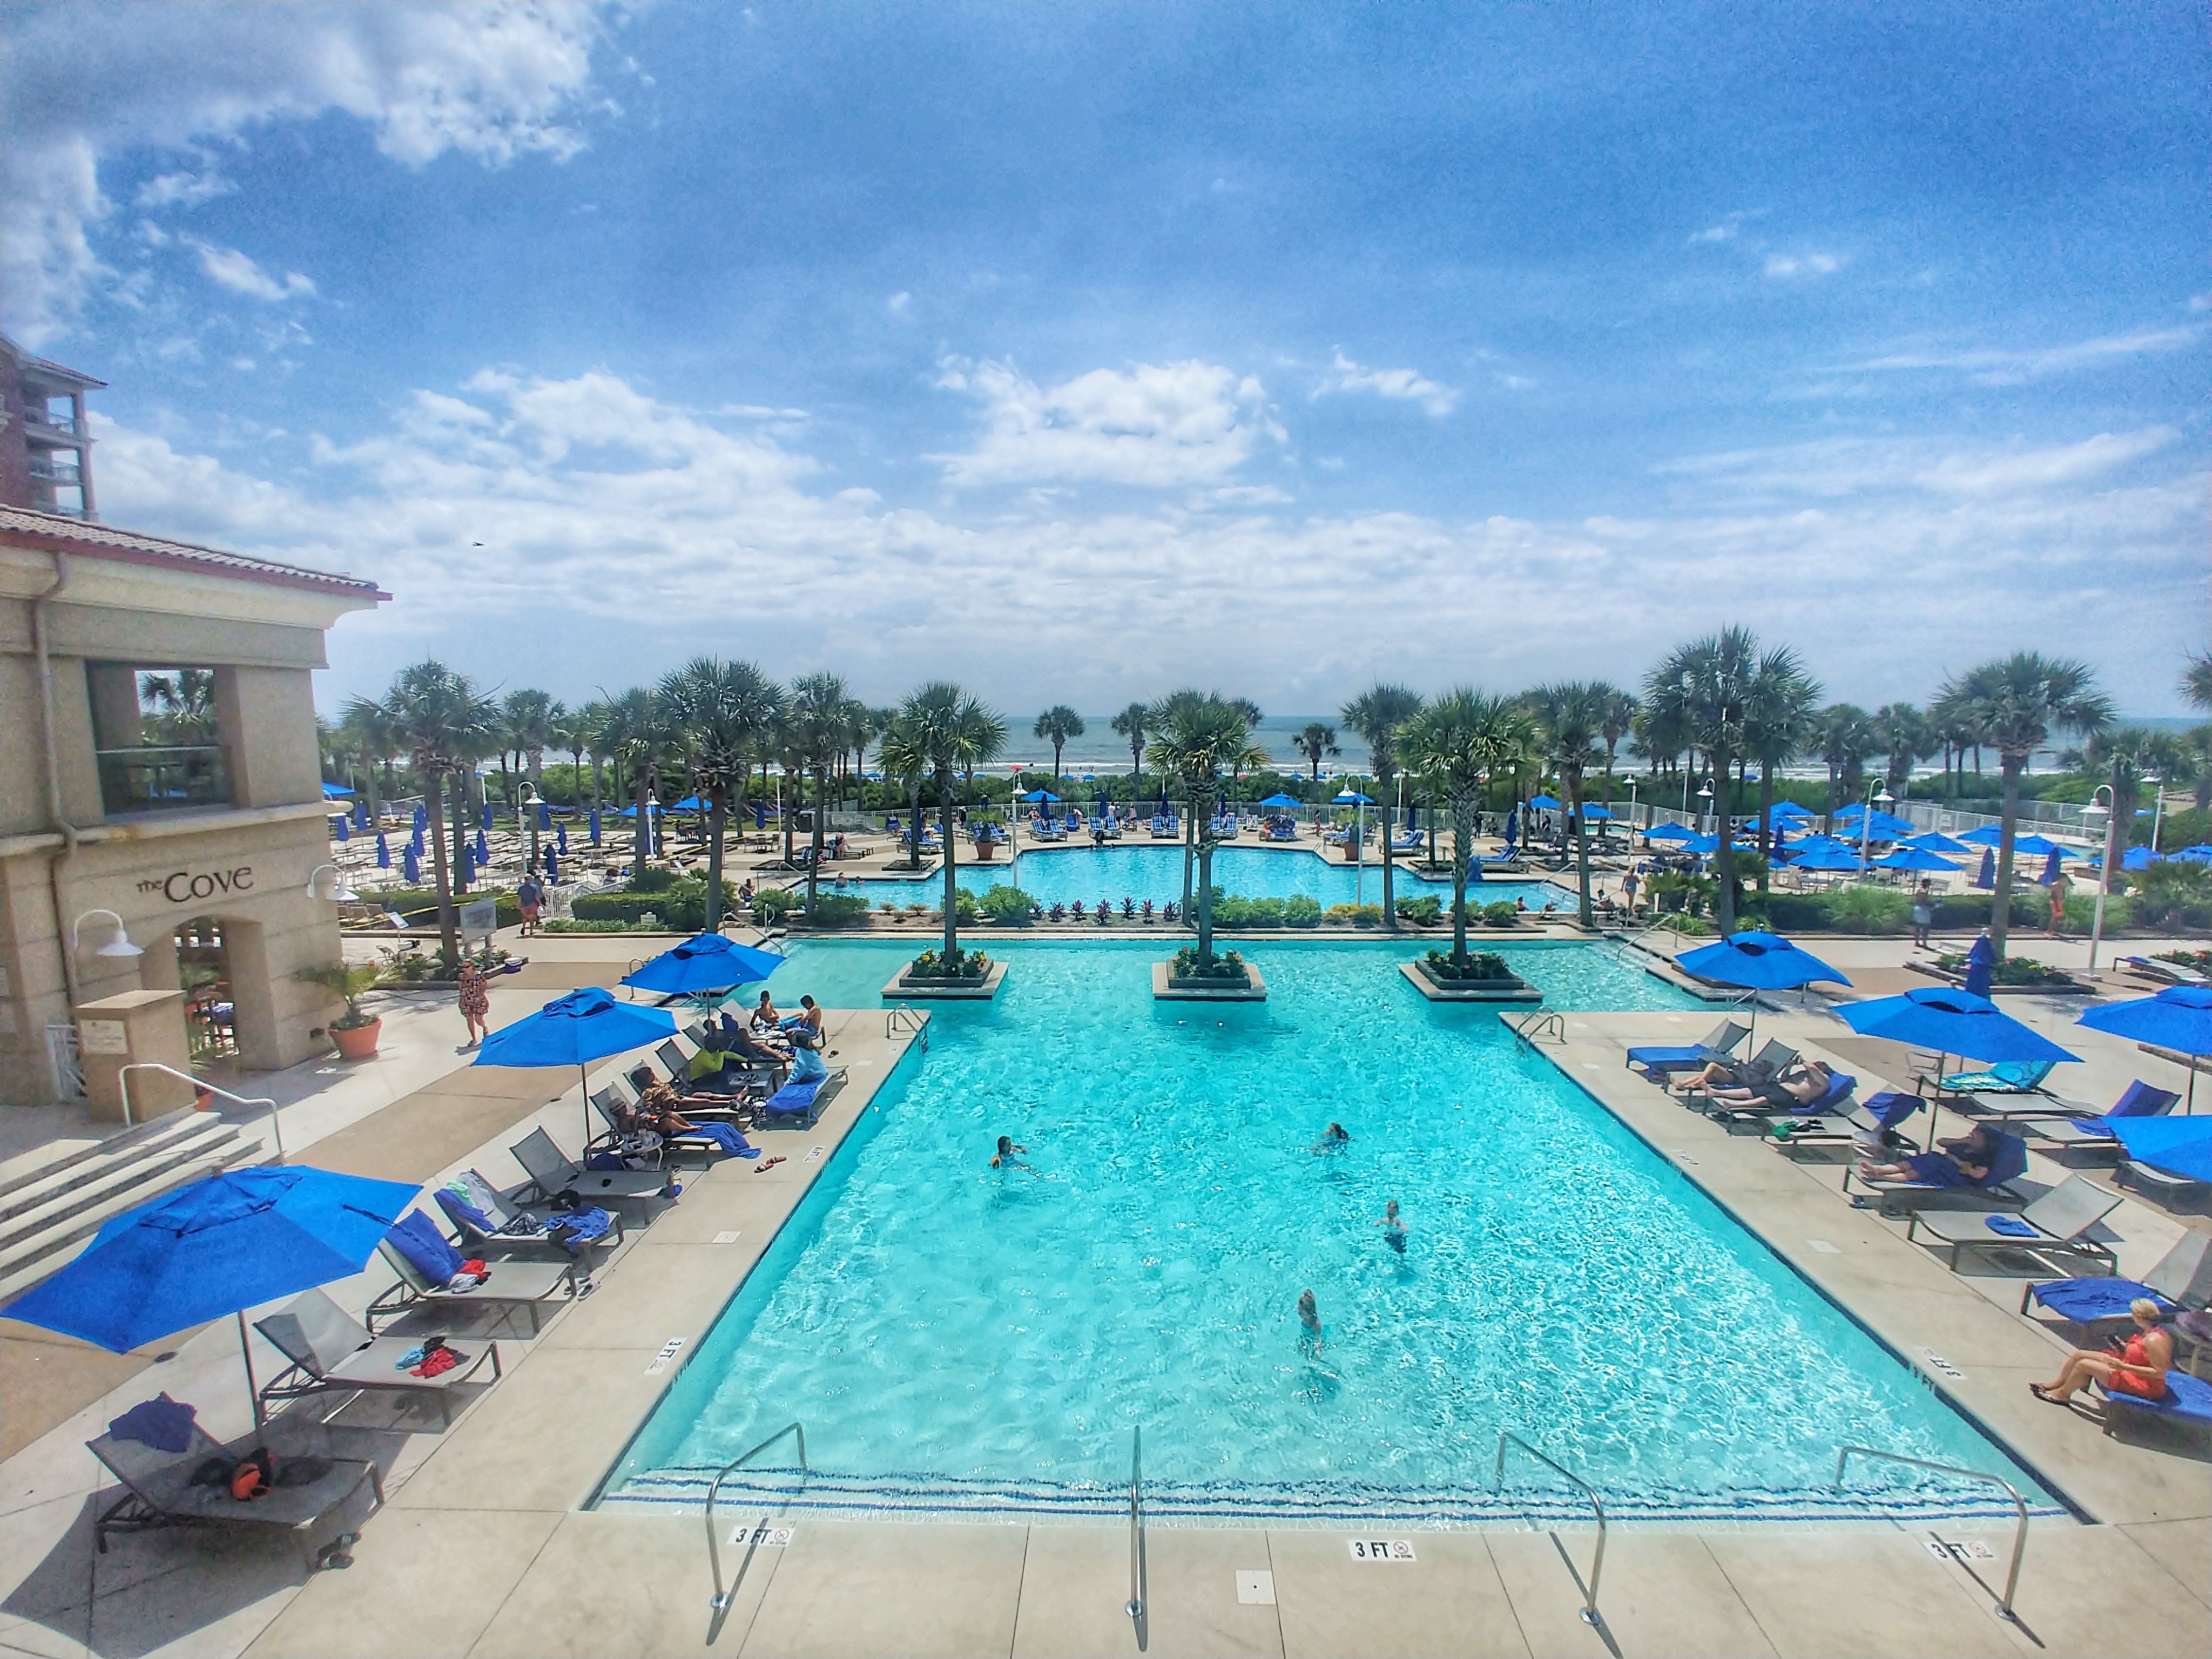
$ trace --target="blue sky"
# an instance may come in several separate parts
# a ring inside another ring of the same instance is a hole
[[[1196,678],[1284,710],[1329,708],[1376,675],[1506,688],[1571,674],[1633,681],[1668,644],[1733,620],[1799,644],[1837,696],[1923,697],[1943,672],[2023,645],[2087,657],[2130,711],[2171,712],[2181,656],[2212,635],[2206,489],[2212,58],[2198,7],[734,6],[2,6],[1,307],[12,335],[110,380],[96,468],[108,520],[374,575],[398,600],[334,634],[329,702],[434,650],[494,681],[581,698],[709,649],[788,674],[833,667],[875,700],[947,674],[1005,703],[1108,708]]]

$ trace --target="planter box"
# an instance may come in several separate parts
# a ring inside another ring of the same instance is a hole
[[[1006,976],[1009,964],[1004,960],[994,961],[981,980],[942,978],[917,979],[908,976],[903,970],[886,982],[878,994],[887,1000],[987,1000],[994,998]]]
[[[1990,994],[1992,999],[2008,995],[2089,995],[2096,988],[2088,983],[2069,977],[2046,980],[2033,985],[1992,983]],[[1964,975],[1917,960],[1906,962],[1906,968],[1949,985],[1964,988]]]
[[[376,1056],[381,1022],[380,1017],[357,1027],[326,1027],[329,1037],[342,1060],[354,1061],[373,1059]]]
[[[1480,1004],[1537,1004],[1544,999],[1540,990],[1516,975],[1498,980],[1457,981],[1448,984],[1431,979],[1417,963],[1401,963],[1400,972],[1428,1001]]]
[[[1170,963],[1163,961],[1152,963],[1152,993],[1155,1000],[1263,1002],[1267,995],[1263,977],[1257,967],[1249,962],[1245,964],[1249,983],[1241,984],[1208,980],[1172,980]]]

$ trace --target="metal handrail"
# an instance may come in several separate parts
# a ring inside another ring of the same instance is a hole
[[[915,1035],[923,1051],[927,1053],[928,1042],[927,1031],[927,1018],[908,1003],[901,1002],[886,1010],[886,1039],[891,1038],[902,1029]]]
[[[811,1472],[807,1461],[803,1425],[795,1419],[725,1465],[710,1484],[706,1504],[706,1527],[715,1593],[711,1604],[715,1613],[717,1632],[720,1616],[726,1613],[734,1593],[734,1585],[726,1589],[723,1583],[715,1520],[715,1504],[722,1481],[756,1456],[787,1435],[796,1437],[802,1478]],[[757,1541],[748,1548],[749,1556]]]
[[[1848,1457],[1856,1455],[1944,1474],[1997,1486],[2006,1492],[2014,1504],[2017,1516],[2014,1541],[2004,1591],[1997,1603],[1998,1615],[2013,1623],[2019,1621],[2012,1605],[2018,1582],[2028,1528],[2028,1511],[2022,1495],[2008,1482],[1994,1474],[1860,1445],[1848,1444],[1839,1448],[1834,1485],[1838,1491],[1843,1487]]]
[[[1551,1035],[1562,1045],[1568,1040],[1563,1015],[1557,1011],[1538,1009],[1522,1016],[1511,1024],[1516,1036],[1533,1044],[1541,1036]]]
[[[128,1063],[118,1071],[118,1082],[123,1101],[125,1123],[129,1127],[136,1127],[131,1103],[128,1079],[131,1072],[151,1069],[181,1079],[206,1092],[246,1106],[266,1106],[278,1162],[285,1162],[286,1155],[282,1137],[278,1103],[273,1097],[244,1097],[198,1077],[159,1062],[142,1061]]]
[[[1595,1626],[1601,1622],[1596,1603],[1607,1539],[1607,1524],[1601,1502],[1593,1487],[1512,1431],[1503,1431],[1499,1437],[1492,1487],[1502,1490],[1504,1462],[1509,1443],[1547,1468],[1581,1491],[1592,1505],[1597,1523],[1598,1534],[1592,1568],[1585,1591],[1585,1604],[1580,1615],[1584,1623]]]
[[[1147,1648],[1148,1632],[1145,1593],[1149,1585],[1141,1498],[1141,1426],[1133,1426],[1132,1469],[1129,1503],[1130,1535],[1130,1595],[1124,1611],[1132,1620],[1138,1649],[1141,1653]]]

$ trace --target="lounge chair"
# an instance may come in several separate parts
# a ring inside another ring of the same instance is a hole
[[[842,1071],[821,1079],[787,1084],[758,1107],[758,1121],[761,1127],[810,1127],[817,1121],[824,1102],[820,1098],[823,1089],[833,1081],[842,1078]]]
[[[2123,1159],[2118,1167],[2115,1178],[2128,1183],[2170,1205],[2199,1192],[2209,1184],[2202,1179],[2175,1174],[2138,1161]]]
[[[1763,1132],[1776,1117],[1820,1116],[1844,1112],[1856,1090],[1856,1076],[1835,1071],[1826,1090],[1813,1102],[1802,1104],[1785,1098],[1778,1101],[1769,1098],[1747,1107],[1710,1103],[1705,1109],[1708,1117],[1729,1127],[1750,1127]]]
[[[462,1270],[463,1256],[428,1216],[414,1209],[379,1244],[379,1253],[397,1274],[397,1283],[370,1304],[363,1317],[367,1328],[374,1335],[380,1318],[393,1318],[421,1307],[484,1306],[528,1309],[532,1336],[539,1333],[546,1303],[564,1304],[579,1295],[575,1263],[482,1257],[489,1271],[483,1284],[469,1291],[448,1291],[444,1285]],[[451,1261],[438,1262],[448,1269],[443,1279],[417,1259],[434,1238]],[[404,1228],[410,1237],[398,1237]]]
[[[2162,1316],[2203,1309],[2212,1302],[2212,1235],[2189,1229],[2140,1281],[2110,1276],[2076,1278],[2031,1284],[2024,1288],[2020,1310],[2026,1315],[2033,1303],[2075,1322],[2087,1324],[2128,1318],[2132,1301],[2146,1297],[2158,1304]]]
[[[1728,1077],[1720,1087],[1754,1087],[1777,1078],[1801,1058],[1799,1052],[1779,1040],[1771,1039],[1748,1060],[1730,1063],[1727,1068]],[[1705,1091],[1685,1091],[1681,1097],[1686,1104],[1694,1105]]]
[[[94,1527],[97,1551],[106,1554],[110,1534],[183,1527],[223,1527],[295,1533],[301,1541],[308,1569],[351,1565],[344,1552],[356,1541],[361,1522],[386,1502],[380,1472],[373,1461],[329,1457],[330,1435],[325,1425],[288,1415],[229,1443],[217,1442],[194,1422],[185,1449],[173,1452],[106,1433],[85,1444],[124,1487],[124,1495],[100,1514]],[[209,1462],[236,1464],[263,1446],[270,1449],[281,1483],[251,1500],[234,1498],[227,1486],[193,1479]],[[296,1485],[283,1481],[286,1463],[311,1457],[327,1468]],[[321,1523],[336,1516],[339,1530],[332,1536]],[[372,1501],[360,1500],[365,1486]]]
[[[1917,1080],[1935,1082],[1940,1093],[1975,1096],[2015,1096],[2043,1093],[2041,1085],[2058,1062],[2052,1060],[1998,1062],[1981,1071],[1946,1074],[1939,1077],[1926,1072],[1917,1073]],[[1972,1113],[1978,1103],[1971,1100],[1961,1103],[1960,1109]]]
[[[1703,1042],[1690,1046],[1655,1046],[1632,1048],[1627,1052],[1626,1063],[1630,1068],[1640,1068],[1648,1080],[1661,1081],[1675,1071],[1696,1071],[1717,1060],[1725,1060],[1750,1034],[1748,1027],[1731,1020],[1723,1020]]]
[[[2199,1431],[2212,1430],[2212,1384],[2178,1370],[2168,1369],[2166,1395],[2159,1401],[2148,1401],[2134,1395],[2108,1392],[2097,1383],[2091,1383],[2104,1403],[2104,1431],[2111,1435],[2118,1419],[2113,1407],[2120,1407],[2119,1417],[2132,1414],[2140,1419],[2156,1419]]]
[[[1784,1155],[1793,1157],[1800,1147],[1848,1146],[1869,1156],[1893,1150],[1917,1152],[1918,1144],[1898,1134],[1898,1127],[1926,1104],[1920,1097],[1904,1091],[1885,1091],[1844,1112],[1768,1122],[1773,1147]]]
[[[612,1088],[598,1091],[589,1098],[593,1110],[608,1127],[607,1132],[590,1143],[592,1149],[611,1152],[651,1169],[672,1164],[679,1156],[696,1158],[703,1164],[711,1164],[737,1155],[725,1146],[721,1139],[711,1133],[665,1135],[657,1131],[623,1128],[626,1113],[635,1104]],[[704,1109],[688,1098],[684,1103],[686,1113],[738,1129],[736,1102],[730,1111]],[[741,1114],[749,1120],[754,1114],[748,1109]]]
[[[2027,1171],[2027,1151],[2024,1141],[2015,1135],[1996,1134],[1989,1170],[1981,1181],[1952,1185],[1916,1181],[1888,1182],[1864,1181],[1861,1183],[1863,1192],[1876,1200],[1880,1212],[1891,1216],[1926,1207],[1933,1201],[1960,1195],[1992,1199],[2016,1206],[2026,1203],[2026,1198],[2011,1185]],[[1842,1189],[1850,1194],[1855,1173],[1846,1170]]]
[[[2143,956],[2128,956],[2118,958],[2118,965],[2137,975],[2165,985],[2212,986],[2212,978],[2196,969]]]
[[[1949,1249],[1948,1266],[1956,1272],[1961,1253],[1970,1249],[2011,1249],[2041,1255],[2078,1256],[2103,1264],[2107,1273],[2118,1272],[2116,1259],[2108,1246],[2086,1236],[2124,1200],[2075,1175],[2014,1213],[2002,1211],[1916,1212],[1908,1225],[1907,1243],[1923,1233]]]
[[[2182,1098],[2179,1093],[2154,1087],[2138,1079],[2132,1083],[2117,1103],[2100,1116],[2035,1117],[2014,1121],[2021,1133],[2051,1143],[2061,1151],[2109,1152],[2117,1156],[2123,1150],[2117,1136],[2108,1126],[2111,1119],[2164,1115]]]
[[[404,1337],[375,1337],[320,1290],[309,1290],[275,1316],[256,1322],[255,1328],[292,1363],[258,1390],[264,1404],[328,1393],[382,1392],[435,1400],[443,1425],[450,1426],[453,1387],[470,1381],[489,1363],[495,1382],[503,1374],[496,1342],[486,1340],[474,1355],[434,1376],[419,1377],[397,1362],[421,1345]]]
[[[566,1192],[599,1205],[633,1204],[647,1206],[663,1194],[669,1183],[666,1175],[652,1171],[588,1170],[568,1158],[541,1127],[509,1149],[529,1178],[528,1191],[548,1201]]]

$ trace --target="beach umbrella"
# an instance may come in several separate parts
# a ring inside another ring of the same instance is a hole
[[[1058,804],[1061,798],[1044,788],[1040,787],[1018,797],[1023,802],[1032,804]]]
[[[6,1317],[60,1332],[119,1353],[225,1315],[236,1316],[249,1392],[254,1392],[246,1310],[359,1273],[418,1193],[416,1186],[303,1167],[252,1166],[204,1177],[107,1221],[76,1260],[4,1310]],[[256,1421],[263,1416],[257,1392]]]
[[[1531,798],[1529,805],[1534,807],[1544,810],[1558,810],[1561,805],[1561,802],[1547,794],[1540,793]]]
[[[412,825],[418,836],[427,825],[427,813],[425,806],[418,802],[414,808],[412,817]]]
[[[565,857],[568,852],[567,831],[567,823],[565,820],[556,825],[557,851]]]
[[[1406,814],[1405,827],[1408,831],[1419,830],[1419,806],[1415,800],[1409,799],[1406,803]]]
[[[1507,848],[1511,848],[1516,841],[1520,819],[1520,808],[1517,803],[1509,811],[1503,839]]]
[[[2147,847],[2136,847],[2130,849],[2122,859],[2123,868],[2126,871],[2138,871],[2147,868],[2153,863],[2163,861],[2162,856]]]
[[[1906,838],[1903,845],[1940,854],[1966,855],[1972,850],[1968,846],[1937,832],[1933,831]]]
[[[1989,824],[1960,834],[1957,838],[1960,842],[1994,848],[2001,844],[2002,836],[2001,825]]]
[[[585,1091],[584,1140],[591,1140],[586,1068],[589,1062],[629,1051],[675,1035],[676,1018],[665,1010],[647,1008],[619,1000],[604,988],[590,987],[571,992],[544,1005],[540,1010],[486,1036],[473,1064],[529,1068],[576,1065],[580,1089]]]
[[[321,785],[321,793],[325,799],[337,799],[351,798],[354,793],[351,789],[332,783],[325,782]]]
[[[1795,857],[1789,866],[1792,869],[1831,872],[1856,871],[1862,867],[1857,853],[1838,847],[1816,847]]]
[[[2176,985],[2148,998],[2097,1006],[2084,1012],[2075,1022],[2082,1026],[2192,1056],[2212,1054],[2212,987]],[[2187,1111],[2193,1112],[2194,1066],[2189,1079]]]
[[[1284,810],[1295,809],[1304,804],[1297,799],[1279,791],[1259,803],[1261,806],[1272,809]]]
[[[1647,841],[1686,842],[1696,838],[1696,832],[1671,823],[1650,830],[1645,836]]]
[[[1371,799],[1358,792],[1346,787],[1333,799],[1333,804],[1340,805],[1366,805],[1373,804]]]
[[[392,859],[386,834],[379,832],[376,838],[376,866],[380,869],[389,869],[392,866]]]
[[[1685,850],[1702,856],[1712,854],[1718,850],[1719,840],[1716,835],[1693,834],[1682,842]]]
[[[541,799],[537,805],[538,828],[542,831],[552,830],[553,824],[549,805]]]
[[[1855,805],[1835,814],[1838,824],[1850,824],[1855,840],[1859,824],[1864,821],[1868,837],[1875,840],[1892,839],[1913,833],[1914,826],[1910,821],[1877,809],[1870,811],[1862,805]]]
[[[2047,855],[2046,861],[2039,879],[2041,884],[2048,886],[2057,880],[2061,872],[2061,856],[2058,849],[2053,846]]]
[[[702,933],[657,956],[623,979],[622,983],[633,988],[672,994],[696,994],[765,980],[784,963],[784,957],[737,942],[718,933]]]
[[[555,849],[550,847],[545,848],[543,856],[543,862],[544,879],[548,884],[558,884],[559,878]]]
[[[2195,862],[2212,862],[2212,845],[2199,844],[2183,848],[2168,856],[2179,860]]]
[[[483,803],[480,814],[480,830],[488,830],[494,826],[493,805],[488,797]]]
[[[1676,957],[1677,966],[1705,980],[1751,990],[1801,988],[1818,981],[1850,985],[1849,978],[1785,939],[1770,933],[1750,929]],[[1752,1030],[1750,1036],[1754,1037],[1758,1001],[1755,994],[1749,999]]]
[[[1606,806],[1584,802],[1581,810],[1582,817],[1586,820],[1610,820],[1613,816]]]
[[[1895,870],[1935,872],[1955,872],[1964,867],[1939,856],[1931,850],[1917,847],[1900,846],[1891,853],[1873,861],[1873,867]]]
[[[474,842],[474,856],[477,866],[488,866],[489,861],[488,842],[484,831],[481,829],[477,832]]]
[[[1785,799],[1776,804],[1772,809],[1770,816],[1776,819],[1810,819],[1817,815],[1793,800]]]
[[[2177,1176],[2202,1182],[2212,1182],[2212,1116],[2202,1126],[2191,1118],[2135,1117],[2112,1120],[2108,1127],[2121,1141],[2131,1160],[2149,1164]]]
[[[355,811],[355,827],[367,831],[373,827],[368,804],[365,799],[356,800]]]
[[[1843,1005],[1835,1011],[1855,1031],[1989,1063],[2012,1061],[2071,1061],[2079,1058],[2001,1010],[1986,998],[1950,987],[1918,988],[1899,995]]]
[[[1985,849],[1972,884],[1977,888],[1987,890],[1993,890],[1995,883],[1995,856],[1993,851]]]
[[[333,839],[342,843],[349,841],[351,833],[350,821],[346,816],[339,815],[330,821]]]
[[[420,863],[420,853],[416,847],[410,845],[404,850],[403,863],[403,877],[410,885],[419,885],[422,879]]]
[[[2015,854],[2033,856],[2043,856],[2062,853],[2064,849],[2041,836],[2031,835],[2016,837],[2014,843]]]

